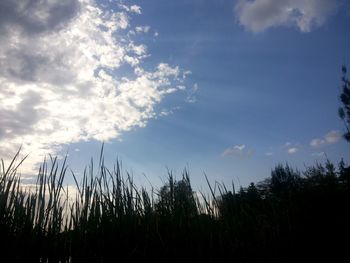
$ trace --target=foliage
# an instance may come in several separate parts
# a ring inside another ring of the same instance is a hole
[[[346,66],[342,66],[342,75],[343,73],[342,80],[343,83],[342,88],[342,93],[340,97],[341,100],[343,104],[343,106],[339,108],[339,115],[342,120],[343,120],[346,131],[345,130],[344,137],[345,139],[350,142],[350,82],[346,74],[347,74],[347,70]]]

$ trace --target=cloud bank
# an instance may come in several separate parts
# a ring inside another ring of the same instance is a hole
[[[287,26],[295,26],[302,32],[309,32],[315,28],[324,25],[330,16],[336,12],[341,2],[337,0],[252,0],[238,0],[235,6],[235,13],[240,25],[244,26],[246,29],[255,33],[264,31],[272,27]]]
[[[141,14],[141,8],[135,5],[128,7],[117,2],[113,3],[115,11],[107,10],[99,6],[92,0],[1,0],[0,6],[0,158],[10,158],[21,145],[24,153],[31,153],[24,169],[30,171],[33,164],[42,161],[43,155],[49,153],[57,153],[62,145],[75,142],[93,140],[108,140],[119,137],[122,133],[136,127],[144,127],[148,120],[158,115],[154,107],[168,94],[177,90],[177,83],[182,83],[186,75],[178,68],[160,62],[152,71],[142,68],[142,62],[148,55],[146,45],[136,43],[124,32],[131,28],[130,20],[132,15]],[[121,72],[126,67],[130,71],[127,78]]]

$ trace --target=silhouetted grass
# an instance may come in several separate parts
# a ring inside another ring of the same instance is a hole
[[[72,172],[67,172],[66,159],[60,167],[56,158],[52,158],[41,165],[35,185],[30,188],[22,186],[17,171],[22,162],[16,154],[11,164],[7,168],[2,161],[0,176],[0,223],[1,257],[12,262],[84,262],[171,261],[175,260],[210,261],[226,260],[240,262],[286,262],[329,257],[333,260],[345,254],[349,241],[350,168],[341,162],[338,168],[328,161],[324,165],[318,164],[308,168],[302,173],[287,166],[278,165],[271,173],[271,177],[257,184],[252,183],[246,188],[228,190],[225,185],[207,183],[211,193],[196,193],[192,190],[188,171],[184,171],[180,180],[176,180],[173,174],[169,171],[167,183],[159,189],[149,192],[145,189],[137,187],[128,173],[124,174],[118,161],[110,171],[104,164],[102,150],[98,166],[94,168],[93,161],[85,170],[80,181]],[[76,191],[69,190],[63,183],[66,176],[72,176],[76,185]]]

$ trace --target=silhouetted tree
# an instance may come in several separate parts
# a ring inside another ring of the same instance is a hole
[[[342,182],[349,190],[350,188],[350,166],[346,166],[346,165],[343,159],[342,159],[339,164],[339,169],[338,175],[339,173],[339,178],[340,182]]]
[[[270,185],[271,193],[272,193],[278,196],[279,195],[284,195],[288,193],[293,192],[298,188],[300,181],[300,174],[298,171],[294,171],[288,164],[284,167],[281,165],[277,165],[274,170],[272,170],[271,174]]]
[[[169,183],[160,188],[159,195],[159,199],[156,205],[157,211],[161,214],[166,216],[171,215],[180,218],[186,215],[192,217],[197,214],[197,210],[196,205],[191,186],[188,172],[186,170],[183,175],[182,180],[178,181],[174,180],[172,174],[169,175]]]
[[[233,216],[237,211],[237,203],[238,199],[235,194],[230,191],[228,191],[228,192],[224,194],[219,198],[218,202],[218,206],[219,212],[221,217],[226,218],[232,218]],[[242,188],[241,190],[243,192],[244,192]]]
[[[342,89],[342,93],[340,96],[340,98],[343,104],[343,107],[340,107],[338,112],[340,117],[344,122],[345,128],[346,130],[344,134],[344,138],[348,141],[350,142],[350,82],[346,75],[347,74],[347,70],[346,66],[342,66],[342,75],[343,73],[342,80],[343,84]]]

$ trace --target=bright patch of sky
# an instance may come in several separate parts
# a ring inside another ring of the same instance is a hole
[[[102,140],[105,144],[106,165],[112,165],[118,156],[140,184],[147,184],[145,177],[157,186],[166,175],[166,167],[174,169],[179,177],[183,168],[188,167],[195,185],[205,185],[204,171],[211,180],[245,185],[266,178],[274,166],[280,162],[299,167],[329,158],[334,161],[349,160],[349,145],[341,137],[344,127],[338,116],[341,68],[342,63],[350,65],[349,5],[348,1],[308,0],[236,0],[193,0],[161,1],[157,0],[123,1],[73,0],[57,1],[1,0],[0,5],[0,156],[8,160],[22,144],[22,154],[30,154],[22,170],[23,174],[32,174],[35,166],[49,153],[63,155],[69,151],[69,166],[75,171],[82,171],[91,156],[98,156]]]

